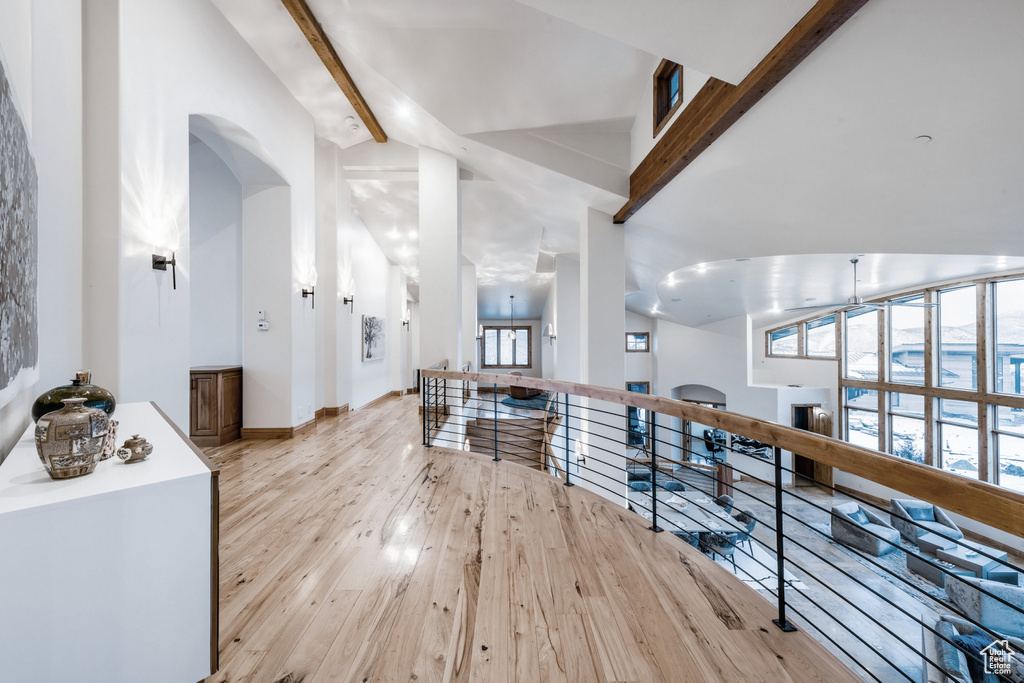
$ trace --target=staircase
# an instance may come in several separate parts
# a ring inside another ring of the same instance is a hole
[[[546,459],[544,455],[549,449],[546,443],[545,420],[540,418],[504,417],[499,416],[497,420],[497,453],[498,457],[535,469],[546,471]],[[480,418],[467,421],[466,432],[471,452],[493,455],[495,451],[495,431],[496,427],[494,418]],[[553,415],[548,421],[548,432],[552,434],[560,419]]]

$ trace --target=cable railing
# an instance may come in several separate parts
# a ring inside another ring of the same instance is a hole
[[[533,468],[561,479],[566,487],[579,485],[631,509],[649,521],[652,533],[667,531],[731,571],[778,608],[774,624],[785,632],[797,629],[789,615],[868,681],[922,681],[971,680],[971,667],[1001,681],[1024,681],[1024,571],[1004,549],[968,539],[944,511],[949,511],[1019,538],[1024,534],[1024,495],[816,434],[686,402],[600,387],[533,378],[429,369],[422,372],[423,444],[467,450]],[[795,469],[793,453],[895,491],[890,502],[838,486]],[[694,423],[708,428],[704,440],[690,433]]]

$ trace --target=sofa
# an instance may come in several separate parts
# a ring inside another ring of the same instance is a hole
[[[990,580],[971,577],[950,575],[945,578],[945,590],[948,597],[967,617],[979,623],[986,628],[1004,635],[1024,639],[1024,587]],[[1004,603],[992,596],[996,596],[1010,604]],[[992,594],[987,596],[982,590]]]
[[[876,556],[881,556],[898,548],[900,543],[900,533],[880,516],[856,502],[850,502],[834,506],[831,511],[831,531],[833,539],[840,543],[853,547]]]
[[[509,392],[511,397],[518,400],[523,400],[542,395],[544,392],[538,389],[529,387],[509,386]],[[517,371],[513,371],[508,373],[511,376],[521,377],[522,373]]]
[[[975,637],[983,650],[989,644],[1004,638],[1000,635],[977,627],[965,620],[952,615],[942,614],[937,622],[929,628],[922,624],[923,677],[924,683],[973,683],[967,655],[951,642],[958,637]],[[1024,650],[1024,640],[1006,636],[1008,646],[1015,652],[1010,663],[1010,672],[1006,678],[1001,679],[991,675],[977,679],[988,683],[996,683],[1007,679],[1016,683],[1024,683],[1024,658],[1020,657]],[[976,670],[983,661],[974,660]],[[942,635],[945,639],[939,637],[936,632]]]
[[[916,543],[918,538],[924,534],[931,533],[954,540],[963,539],[963,534],[942,509],[928,502],[910,499],[891,499],[890,504],[890,524],[899,531],[901,537],[912,543]]]

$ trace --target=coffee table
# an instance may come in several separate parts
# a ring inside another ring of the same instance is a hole
[[[943,560],[970,571],[978,578],[988,578],[989,571],[1004,566],[998,561],[1007,559],[1006,552],[967,541],[963,541],[952,549],[937,549],[935,554],[938,559]],[[977,553],[981,551],[984,555]]]
[[[958,545],[956,541],[947,537],[932,533],[927,533],[917,538],[917,543],[922,553],[933,555],[940,549],[947,549],[954,548]]]
[[[920,575],[932,583],[940,587],[944,586],[944,581],[948,573],[960,576],[973,576],[972,571],[954,566],[942,566],[941,570],[935,560],[914,554],[908,552],[906,556],[906,565],[908,569]]]

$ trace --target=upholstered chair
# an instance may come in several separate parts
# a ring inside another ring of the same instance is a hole
[[[954,540],[963,539],[963,534],[942,509],[928,502],[910,499],[892,499],[890,503],[890,519],[892,526],[898,530],[902,538],[916,544],[917,538],[928,533],[933,533]]]
[[[900,533],[880,516],[855,502],[833,506],[831,513],[831,529],[833,540],[850,546],[879,557],[898,548],[900,543]]]
[[[979,623],[984,627],[1003,635],[1024,638],[1024,587],[978,578],[953,575],[946,575],[944,585],[947,596],[968,617]]]

